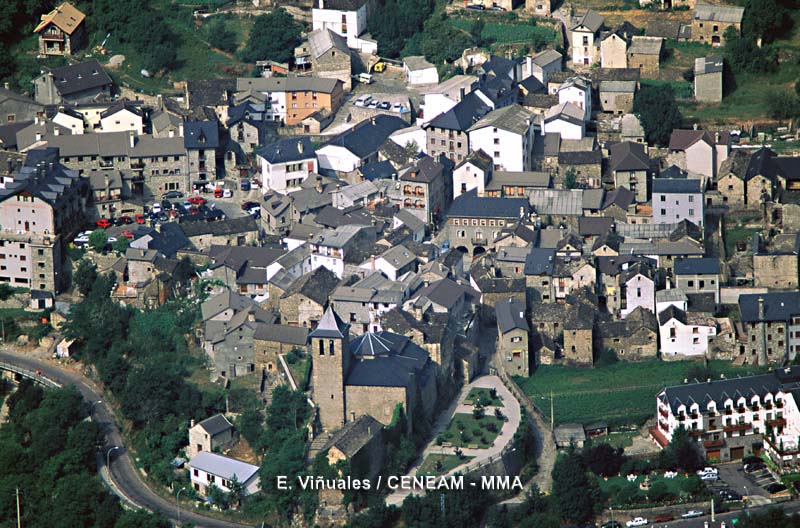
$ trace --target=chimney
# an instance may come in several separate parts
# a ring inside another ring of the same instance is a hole
[[[297,144],[298,152],[302,154],[304,149],[302,141],[298,141]]]
[[[759,321],[763,321],[765,316],[764,301],[763,297],[759,296],[758,301],[758,311]]]
[[[376,116],[374,116],[370,118],[370,122],[373,126],[376,125]]]
[[[14,164],[12,159],[8,159],[7,162],[7,174],[9,174],[10,175],[13,171]]]
[[[174,130],[170,129],[168,133],[168,137],[171,138],[175,137],[174,136]]]
[[[135,146],[135,132],[133,131],[129,131],[129,141],[130,147],[132,150]]]
[[[718,130],[716,133],[715,131],[715,142],[717,145],[720,141],[720,134]]]
[[[193,428],[196,424],[194,419],[191,419],[190,422],[190,428]]]
[[[182,122],[179,126],[179,137],[183,137],[184,135],[184,127]]]
[[[252,311],[248,313],[248,321],[253,322],[255,322],[255,318],[254,311],[253,313]]]
[[[465,95],[465,88],[461,87],[460,90],[460,97],[459,101],[464,99]]]
[[[60,129],[57,125],[54,129],[54,134],[55,136],[59,136],[60,134]]]
[[[110,198],[110,177],[108,173],[104,173],[104,182],[106,200]]]
[[[697,131],[699,127],[698,123],[694,123],[693,126],[693,130]]]
[[[531,56],[527,56],[526,58],[527,72],[528,76],[532,76],[532,58]]]
[[[373,271],[375,271],[375,257],[374,255],[370,257],[370,269]]]
[[[323,192],[322,177],[317,175],[316,179],[315,190],[316,188],[317,192],[321,193]]]
[[[37,114],[34,121],[36,125],[39,125],[40,123],[40,118],[38,114]]]
[[[51,160],[48,164],[50,172],[54,170],[54,162],[52,161]]]
[[[422,321],[423,317],[423,312],[421,307],[414,307],[414,316],[417,321]]]

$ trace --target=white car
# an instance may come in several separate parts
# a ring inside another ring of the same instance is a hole
[[[714,467],[710,466],[708,466],[699,471],[701,472],[706,473],[718,473],[718,469]]]
[[[154,214],[160,214],[162,211],[162,206],[159,204],[153,204],[153,206],[151,208],[151,212]]]
[[[708,472],[707,473],[703,473],[699,475],[700,479],[704,481],[715,481],[719,479],[718,473]]]
[[[83,233],[82,233],[76,237],[72,242],[76,245],[82,245],[88,243],[89,239],[89,234]]]
[[[247,210],[247,211],[250,215],[255,216],[260,215],[260,206],[254,206]]]
[[[224,189],[223,192],[223,198],[231,198],[232,196],[232,191],[228,189]]]
[[[358,97],[354,103],[355,106],[358,106],[363,107],[368,105],[371,99],[372,99],[370,95],[362,95]]]
[[[699,510],[691,510],[681,516],[683,518],[693,518],[701,516],[705,514],[701,511]]]
[[[635,518],[631,520],[626,522],[626,526],[629,527],[627,528],[644,526],[648,525],[648,520],[642,517],[635,517]]]

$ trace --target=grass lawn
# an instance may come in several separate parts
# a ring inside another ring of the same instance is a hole
[[[468,463],[474,457],[464,456],[461,458],[455,455],[445,454],[431,454],[425,458],[423,462],[417,470],[417,474],[422,475],[442,475],[461,465]],[[438,462],[442,464],[437,471],[436,467]]]
[[[488,414],[478,421],[472,414],[459,413],[454,416],[446,431],[442,435],[445,442],[451,443],[453,447],[467,447],[476,445],[480,448],[489,448],[501,429],[504,421],[498,419],[493,415]],[[487,428],[491,424],[496,425],[496,432],[489,431]],[[457,424],[463,424],[463,433]],[[479,430],[480,436],[474,433]]]
[[[620,504],[616,496],[620,490],[634,484],[637,488],[641,484],[645,477],[640,474],[633,483],[629,483],[625,476],[616,476],[608,479],[598,478],[599,485],[602,491],[610,496],[612,503]],[[650,484],[651,486],[657,482],[662,482],[666,485],[669,492],[677,496],[681,494],[681,486],[687,479],[686,475],[680,474],[671,479],[666,479],[660,474],[654,473],[650,475]],[[639,489],[638,493],[643,496],[646,496],[646,491]]]
[[[481,34],[482,39],[498,44],[528,43],[549,44],[557,43],[558,34],[551,27],[544,24],[535,25],[525,22],[512,22],[492,21],[488,18],[482,18],[485,24]],[[469,32],[476,22],[476,18],[455,18],[450,21],[455,27]]]
[[[655,412],[655,394],[666,386],[682,384],[693,362],[665,362],[655,360],[639,363],[620,362],[609,366],[590,369],[561,366],[540,366],[530,378],[515,378],[522,389],[542,411],[548,421],[550,417],[550,395],[552,390],[556,424],[575,422],[585,424],[601,420],[607,421],[610,426],[625,424],[641,424]],[[711,361],[710,366],[717,376],[722,373],[728,377],[760,372],[756,367],[748,366],[742,367],[734,366],[725,361]]]
[[[475,387],[471,389],[466,398],[464,403],[468,405],[476,403],[479,401],[488,402],[484,405],[499,407],[503,407],[502,399],[496,393],[496,397],[492,400],[490,393],[490,389],[486,388]]]
[[[308,370],[307,366],[310,361],[310,357],[306,356],[292,363],[287,360],[286,362],[288,367],[295,382],[300,390],[305,390],[307,383],[307,376]]]
[[[624,432],[616,432],[593,439],[593,442],[598,443],[606,443],[616,448],[619,447],[625,448],[631,446],[633,442],[633,438],[640,434],[636,431],[628,431]]]
[[[726,228],[723,233],[725,242],[726,255],[730,256],[736,253],[736,247],[738,242],[742,241],[748,244],[752,239],[753,234],[762,230],[758,228],[750,228],[739,225],[735,225]]]

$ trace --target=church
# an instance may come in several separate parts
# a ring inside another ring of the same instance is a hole
[[[390,424],[396,407],[401,404],[411,426],[412,416],[419,403],[427,416],[431,414],[437,398],[436,373],[437,366],[430,358],[428,353],[405,336],[385,331],[363,334],[351,341],[349,333],[350,325],[343,322],[332,308],[328,308],[316,327],[309,335],[312,361],[312,381],[313,399],[319,410],[319,420],[323,430],[334,431],[364,415],[369,415],[385,425]]]

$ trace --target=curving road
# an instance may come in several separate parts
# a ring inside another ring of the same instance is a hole
[[[64,386],[73,385],[79,390],[87,402],[96,402],[92,407],[92,416],[105,435],[106,445],[103,451],[103,457],[111,447],[120,447],[110,453],[110,465],[108,469],[114,486],[126,500],[136,506],[161,513],[176,523],[178,516],[176,504],[154,493],[145,482],[141,474],[136,468],[125,446],[113,412],[103,400],[103,395],[82,376],[62,369],[44,361],[0,351],[0,360],[24,369],[41,371],[42,375]],[[181,521],[194,523],[198,528],[241,528],[249,526],[210,518],[181,508],[180,515]]]

